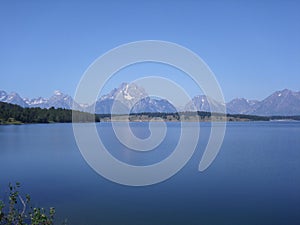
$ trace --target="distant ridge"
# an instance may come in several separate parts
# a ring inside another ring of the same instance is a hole
[[[300,92],[295,92],[288,89],[283,90],[275,92],[263,100],[261,101],[253,100],[239,99],[235,99],[231,101],[227,104],[227,109],[228,113],[248,114],[253,115],[271,116],[278,115],[287,116],[300,115]]]
[[[16,104],[23,107],[33,107],[48,108],[52,107],[57,108],[74,109],[83,111],[92,112],[95,108],[95,113],[102,114],[110,114],[114,103],[121,114],[130,111],[131,113],[152,112],[173,113],[177,111],[175,106],[165,99],[150,98],[143,88],[133,83],[122,83],[119,87],[114,89],[107,94],[100,97],[97,102],[92,105],[79,104],[74,101],[72,97],[59,91],[55,91],[53,95],[49,98],[38,97],[33,99],[23,98],[17,93],[14,92],[9,94],[4,91],[0,91],[0,101],[8,103]],[[234,114],[241,114],[265,116],[291,116],[300,115],[300,92],[296,92],[288,89],[284,89],[273,93],[261,101],[255,100],[250,100],[243,98],[237,98],[232,100],[226,104],[227,113]],[[192,98],[180,111],[198,111],[217,112],[224,108],[225,106],[212,99],[207,96],[199,95]]]

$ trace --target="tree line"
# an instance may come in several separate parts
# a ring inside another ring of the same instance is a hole
[[[56,108],[52,107],[48,109],[43,108],[23,108],[18,105],[8,103],[0,102],[0,124],[11,124],[34,123],[67,123],[72,122],[72,116],[75,122],[99,122],[106,119],[110,120],[114,116],[118,115],[102,114],[96,114],[96,115],[85,112],[77,111],[73,111],[68,109]],[[149,119],[158,117],[167,120],[173,119],[174,120],[180,120],[182,115],[186,119],[190,118],[197,117],[201,120],[209,119],[213,116],[222,118],[226,116],[230,120],[238,120],[263,121],[286,119],[296,120],[300,120],[300,116],[258,116],[254,115],[232,114],[226,114],[206,112],[199,111],[197,112],[181,112],[171,113],[157,112],[131,113],[129,116],[130,121],[135,121],[136,118],[142,117],[148,117]]]
[[[72,122],[72,110],[52,107],[48,109],[40,108],[39,107],[35,108],[23,108],[17,105],[8,103],[0,102],[0,124],[7,124],[30,123],[67,123]],[[95,122],[100,122],[100,119],[98,115],[93,115],[85,112],[73,111],[76,112],[76,122],[91,122],[90,119],[92,115]]]

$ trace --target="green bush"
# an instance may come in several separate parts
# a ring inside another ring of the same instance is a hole
[[[30,202],[31,200],[30,195],[26,194],[24,199],[19,191],[20,187],[20,183],[16,183],[15,185],[9,184],[9,193],[7,199],[0,200],[0,225],[25,225],[29,224],[36,225],[51,225],[54,223],[54,219],[55,209],[51,207],[49,210],[42,208],[36,208],[30,207]]]

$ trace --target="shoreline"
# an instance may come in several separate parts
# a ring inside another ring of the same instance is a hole
[[[127,120],[101,120],[100,122],[73,122],[75,123],[109,123],[113,122],[128,123],[136,123],[157,122],[181,123],[179,122],[194,123],[202,123],[217,122],[236,123],[243,122],[241,123],[256,122],[276,122],[280,123],[289,122],[300,122],[300,120],[297,120],[288,119],[284,120],[225,120],[176,120],[133,120],[135,121]],[[14,125],[18,126],[23,125],[33,125],[38,124],[36,125],[47,124],[69,124],[74,123],[72,122],[59,122],[39,123],[24,123],[17,121],[14,122],[0,123],[0,126],[5,126]]]

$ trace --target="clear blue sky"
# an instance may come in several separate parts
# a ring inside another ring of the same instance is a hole
[[[73,95],[78,82],[86,69],[95,59],[109,50],[119,45],[129,42],[148,39],[154,39],[174,42],[184,46],[195,52],[208,64],[215,74],[223,90],[227,101],[235,97],[244,97],[252,99],[261,99],[276,90],[287,88],[300,91],[300,1],[166,1],[55,1],[27,1],[1,0],[0,5],[0,72],[1,80],[0,89],[8,92],[15,91],[19,93],[24,97],[50,96],[54,90],[58,89],[68,94]],[[107,89],[117,86],[125,78],[121,76],[108,84]],[[200,91],[191,87],[189,91],[192,96]]]

